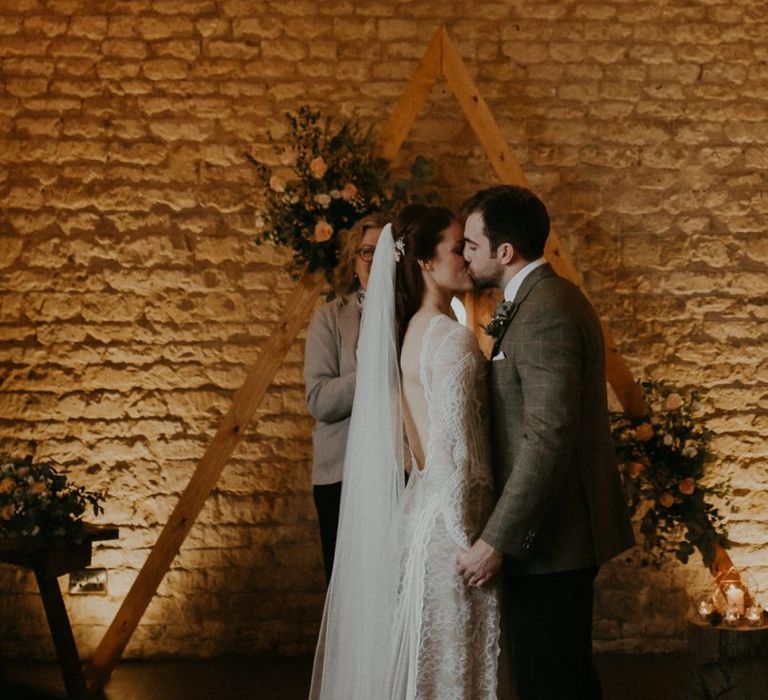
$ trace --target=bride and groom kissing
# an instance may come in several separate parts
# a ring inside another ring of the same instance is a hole
[[[356,388],[346,452],[336,553],[316,652],[310,697],[328,700],[489,699],[512,696],[505,682],[510,658],[518,698],[557,700],[601,698],[600,682],[592,661],[592,584],[601,564],[634,544],[624,502],[608,422],[603,338],[599,319],[579,288],[557,275],[542,257],[550,223],[545,205],[528,189],[499,185],[477,193],[463,205],[463,227],[448,209],[407,205],[381,233],[372,264],[358,342]],[[502,288],[505,299],[488,328],[496,337],[489,362],[471,332],[453,320],[449,305],[453,296],[474,287]]]

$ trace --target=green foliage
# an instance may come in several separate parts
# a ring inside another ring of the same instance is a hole
[[[726,498],[730,492],[726,482],[711,483],[705,479],[707,468],[715,459],[711,449],[712,433],[702,424],[697,393],[693,391],[686,394],[662,382],[642,382],[651,412],[649,416],[635,418],[622,414],[612,414],[611,424],[628,504],[632,514],[640,516],[640,530],[644,538],[643,547],[657,567],[671,553],[685,565],[696,549],[700,550],[705,566],[713,562],[717,545],[727,548],[729,544],[722,514],[709,502],[712,497]]]
[[[330,118],[322,119],[319,112],[303,105],[297,112],[286,115],[290,129],[286,145],[280,145],[269,135],[272,146],[282,163],[292,174],[286,179],[275,173],[271,167],[246,154],[255,167],[263,188],[263,204],[256,217],[257,244],[268,240],[294,250],[293,271],[297,272],[307,266],[309,270],[324,269],[329,277],[338,260],[339,232],[349,228],[362,217],[377,212],[388,214],[408,201],[434,202],[438,197],[432,192],[424,192],[425,185],[432,179],[432,165],[425,157],[417,157],[410,170],[410,176],[391,183],[387,160],[376,156],[371,128],[365,129],[355,121],[346,121],[337,129]]]
[[[89,507],[96,517],[103,511],[101,505],[102,495],[68,483],[67,478],[49,464],[34,464],[30,455],[23,459],[16,459],[0,454],[0,536],[22,535],[26,536],[49,535],[67,535],[76,539],[83,531],[82,517]]]

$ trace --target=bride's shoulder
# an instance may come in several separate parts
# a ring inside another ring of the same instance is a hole
[[[431,343],[436,350],[442,348],[446,350],[453,349],[460,351],[474,350],[478,347],[477,341],[473,333],[465,326],[446,315],[441,314],[433,318],[432,324]]]

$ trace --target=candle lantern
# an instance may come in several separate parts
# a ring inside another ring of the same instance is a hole
[[[730,583],[725,591],[726,603],[726,612],[732,608],[740,617],[745,611],[745,592],[742,587],[734,583]]]

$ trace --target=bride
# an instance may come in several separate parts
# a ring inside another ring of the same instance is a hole
[[[469,587],[456,571],[456,554],[477,539],[493,505],[493,489],[487,455],[488,441],[485,408],[485,361],[471,332],[453,320],[449,305],[454,294],[473,288],[463,256],[463,230],[450,212],[442,208],[410,205],[383,229],[374,258],[359,339],[357,384],[346,455],[336,558],[328,591],[314,665],[310,698],[324,700],[407,700],[421,698],[476,700],[496,698],[499,639],[499,595],[495,586]]]

